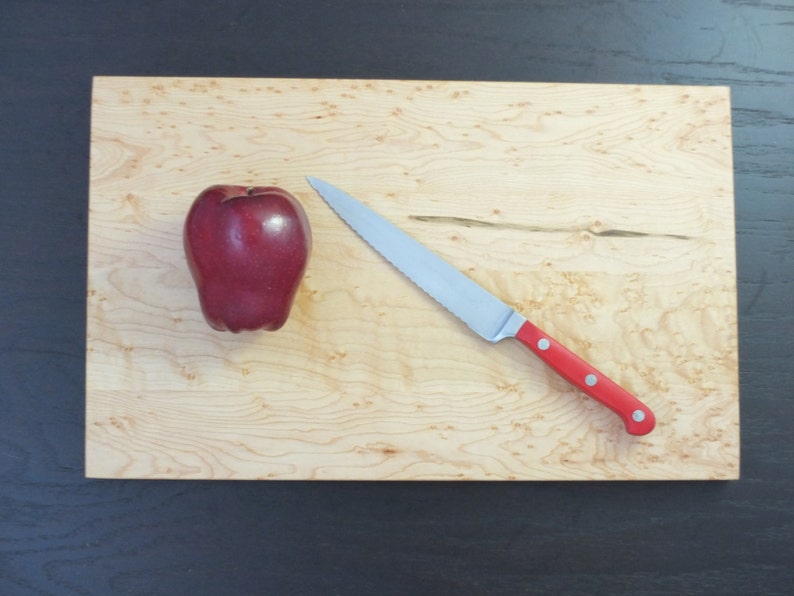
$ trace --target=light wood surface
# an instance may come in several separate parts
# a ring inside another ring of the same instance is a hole
[[[733,196],[729,91],[723,87],[638,86],[417,81],[99,77],[94,80],[91,141],[86,406],[86,474],[91,477],[257,479],[727,479],[739,475],[739,416]],[[290,319],[279,332],[234,334],[215,332],[203,321],[182,250],[181,227],[190,203],[206,185],[224,183],[281,185],[297,196],[310,215],[314,249]],[[658,417],[657,429],[646,437],[627,436],[618,418],[559,379],[514,340],[489,345],[406,280],[346,227],[308,186],[305,175],[322,177],[367,203],[468,274],[646,402]]]

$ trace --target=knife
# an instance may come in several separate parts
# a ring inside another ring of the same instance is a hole
[[[655,427],[655,416],[647,406],[612,380],[576,355],[513,309],[427,248],[371,209],[341,190],[317,178],[310,176],[306,179],[330,207],[362,238],[406,276],[483,338],[494,343],[505,338],[515,338],[526,346],[557,373],[588,396],[600,402],[620,416],[628,433],[634,435],[647,435]]]

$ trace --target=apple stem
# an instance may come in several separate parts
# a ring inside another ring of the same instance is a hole
[[[250,195],[249,196],[253,194],[254,188],[253,186],[248,186],[246,190],[247,191],[247,195]]]

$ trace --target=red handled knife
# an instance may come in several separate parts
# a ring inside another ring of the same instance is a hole
[[[655,416],[647,406],[627,391],[530,322],[520,314],[458,270],[371,209],[339,189],[315,177],[307,177],[309,183],[341,218],[368,243],[405,275],[482,337],[493,343],[512,336],[525,345],[561,376],[584,393],[612,410],[621,417],[628,433],[635,435],[647,435],[655,427]]]

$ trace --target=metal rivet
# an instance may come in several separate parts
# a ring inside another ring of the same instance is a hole
[[[597,381],[597,379],[596,375],[591,373],[592,374],[588,374],[585,378],[585,383],[589,386],[593,387],[592,386],[596,385]]]
[[[645,413],[641,410],[635,410],[632,414],[632,419],[636,422],[640,422],[644,421],[645,417]]]
[[[549,339],[543,338],[538,341],[537,345],[540,350],[545,350],[549,349],[550,345]]]

